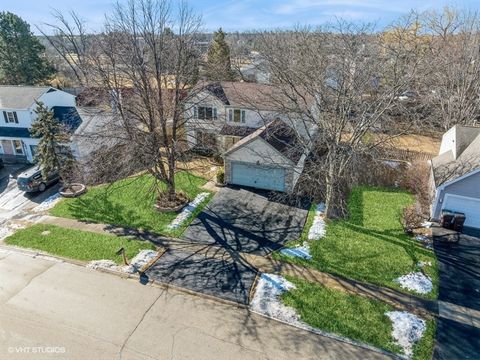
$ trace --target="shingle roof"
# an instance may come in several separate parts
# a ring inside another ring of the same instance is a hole
[[[55,118],[62,124],[66,127],[68,131],[73,132],[81,125],[82,119],[79,114],[75,107],[57,106],[53,106],[52,109]]]
[[[244,126],[240,126],[224,125],[220,131],[220,135],[235,136],[244,137],[249,135],[253,133],[256,129],[257,128],[248,127]]]
[[[452,151],[451,150],[440,155],[432,159],[432,164],[434,180],[437,187],[447,182],[452,181],[475,170],[480,169],[480,128],[462,127],[457,125],[457,134],[455,139],[457,152],[457,158],[455,159]]]
[[[29,138],[31,137],[30,132],[28,128],[12,127],[8,127],[0,126],[0,136],[2,137],[17,138]]]
[[[258,129],[251,134],[242,139],[233,145],[225,154],[230,153],[248,143],[258,137],[262,139],[288,159],[297,164],[304,152],[297,135],[295,131],[281,120],[277,119]]]
[[[196,91],[205,90],[215,96],[226,105],[245,108],[254,108],[260,110],[272,110],[280,108],[282,102],[286,101],[285,94],[277,87],[271,85],[255,83],[241,82],[229,82],[223,81],[221,82],[209,82],[199,83],[196,87]]]
[[[303,155],[303,149],[299,141],[298,137],[293,129],[282,121],[277,119],[269,123],[259,135],[262,138],[274,148],[293,162],[297,163]]]
[[[26,109],[30,107],[39,97],[45,93],[50,90],[55,91],[55,89],[48,87],[24,86],[0,86],[0,108],[7,109]]]

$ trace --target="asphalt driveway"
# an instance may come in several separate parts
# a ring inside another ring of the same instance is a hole
[[[183,238],[194,243],[215,245],[233,251],[265,255],[280,248],[288,241],[298,239],[305,223],[308,212],[308,202],[300,205],[290,205],[274,200],[269,192],[227,187],[221,189],[212,200],[184,232]]]
[[[150,279],[184,288],[209,295],[243,304],[249,304],[249,293],[255,279],[256,274],[256,270],[240,259],[233,259],[228,256],[224,256],[218,257],[201,253],[184,251],[176,249],[169,249],[154,265],[147,270],[146,276]]]
[[[441,228],[433,228],[435,250],[439,264],[440,279],[439,300],[439,315],[437,327],[434,359],[478,359],[480,352],[480,239],[462,234],[458,243],[448,242]]]

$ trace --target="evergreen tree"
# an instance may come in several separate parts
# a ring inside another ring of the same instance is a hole
[[[42,175],[45,177],[57,170],[64,181],[72,171],[74,163],[74,158],[69,143],[70,140],[69,135],[54,116],[53,112],[45,107],[43,103],[37,101],[37,107],[34,112],[37,114],[37,120],[33,123],[30,131],[32,136],[40,139],[37,148],[35,159],[42,170]]]
[[[42,83],[54,74],[54,69],[44,56],[45,48],[31,32],[29,24],[13,13],[7,12],[0,12],[0,83],[14,85],[29,85]]]
[[[225,40],[225,34],[221,28],[214,33],[213,39],[209,47],[207,55],[207,65],[206,74],[209,80],[221,81],[223,80],[232,81],[234,78],[233,73],[231,68],[230,53],[230,49],[228,45]]]

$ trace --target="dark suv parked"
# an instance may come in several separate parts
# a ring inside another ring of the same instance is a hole
[[[27,192],[43,192],[47,186],[56,182],[59,180],[59,176],[58,172],[51,173],[46,179],[43,178],[41,170],[38,166],[28,170],[17,177],[17,185],[20,190]]]

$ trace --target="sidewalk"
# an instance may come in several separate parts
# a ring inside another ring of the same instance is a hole
[[[308,268],[275,260],[271,258],[245,253],[236,252],[213,245],[197,244],[178,238],[171,238],[144,231],[122,228],[104,224],[88,223],[75,220],[50,216],[42,216],[41,222],[58,226],[105,234],[114,234],[120,236],[134,236],[151,242],[156,245],[172,249],[186,251],[207,257],[222,259],[229,257],[231,260],[248,264],[261,272],[283,274],[297,277],[309,281],[318,283],[331,288],[367,297],[385,302],[401,310],[406,310],[424,317],[432,318],[438,314],[438,306],[436,301],[423,299],[412,295],[399,292],[395,290],[340,277]]]

